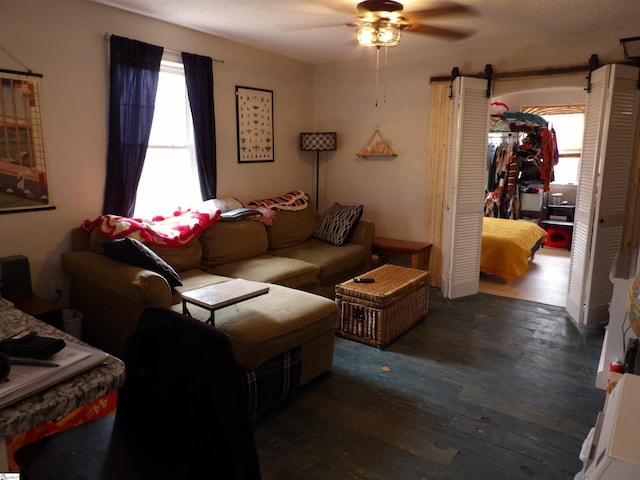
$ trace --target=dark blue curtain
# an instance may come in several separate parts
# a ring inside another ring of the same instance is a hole
[[[216,197],[216,149],[213,89],[213,62],[211,58],[183,52],[182,56],[185,73],[187,90],[193,119],[196,153],[202,199],[207,200]]]
[[[146,153],[153,118],[158,81],[163,48],[138,41],[112,35],[110,41],[110,87],[109,110],[109,131],[106,180],[103,209],[103,214],[112,214],[132,217],[135,205],[136,193]]]

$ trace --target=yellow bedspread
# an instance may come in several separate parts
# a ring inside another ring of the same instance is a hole
[[[531,255],[531,250],[538,242],[546,238],[546,231],[534,223],[522,220],[513,220],[487,217],[483,217],[482,246],[480,265],[481,272],[498,275],[508,281],[512,281],[526,273],[528,268],[528,260]]]

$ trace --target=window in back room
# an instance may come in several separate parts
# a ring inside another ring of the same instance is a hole
[[[554,168],[554,184],[558,185],[577,184],[579,171],[584,129],[585,104],[574,104],[572,105],[553,105],[521,106],[522,113],[532,113],[542,116],[556,132],[559,159],[558,163]]]
[[[185,210],[202,202],[196,160],[192,118],[188,99],[183,64],[163,59],[160,70],[154,115],[145,161],[137,192],[134,216],[138,218],[150,218],[158,215],[169,216],[179,209]]]

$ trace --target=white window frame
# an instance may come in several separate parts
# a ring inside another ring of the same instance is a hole
[[[175,136],[159,133],[153,127],[159,128],[155,116],[163,113],[163,109],[158,107],[157,103],[144,165],[136,196],[135,217],[147,219],[158,216],[167,217],[179,210],[183,211],[194,207],[202,201],[200,190],[192,120],[185,82],[184,95],[184,134],[176,141]],[[163,79],[167,75],[181,75],[184,81],[184,68],[179,56],[166,52],[161,63],[158,91],[156,102],[163,101],[161,91]],[[177,171],[160,165],[163,156],[171,158],[173,152],[175,160],[189,163],[185,168]],[[171,115],[171,122],[179,125],[181,111]],[[152,174],[154,165],[157,169]],[[166,142],[159,141],[166,139]]]

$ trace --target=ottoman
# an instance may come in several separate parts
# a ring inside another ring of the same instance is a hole
[[[235,358],[239,366],[252,421],[256,421],[268,410],[286,399],[311,380],[330,369],[332,365],[335,335],[334,329],[338,316],[338,310],[334,301],[314,294],[278,285],[264,284],[269,287],[268,293],[216,310],[215,315],[215,328],[224,333],[230,341]],[[209,310],[190,304],[189,309],[191,316],[205,322],[209,317]],[[172,309],[182,313],[182,304],[175,304]]]
[[[374,278],[374,283],[356,283],[353,279],[336,285],[336,301],[341,315],[336,325],[336,335],[379,348],[383,348],[427,315],[428,307],[430,272],[388,264],[386,264],[360,276]]]
[[[300,386],[332,367],[334,330],[338,315],[337,307],[332,300],[306,292],[274,284],[265,284],[269,289],[269,293],[217,310],[215,316],[215,327],[227,335],[231,343],[236,360],[241,367],[254,371],[269,360],[297,347],[301,347],[302,361]],[[205,321],[209,318],[210,311],[196,306],[188,306],[193,317]],[[171,308],[181,313],[183,305],[177,304]]]

